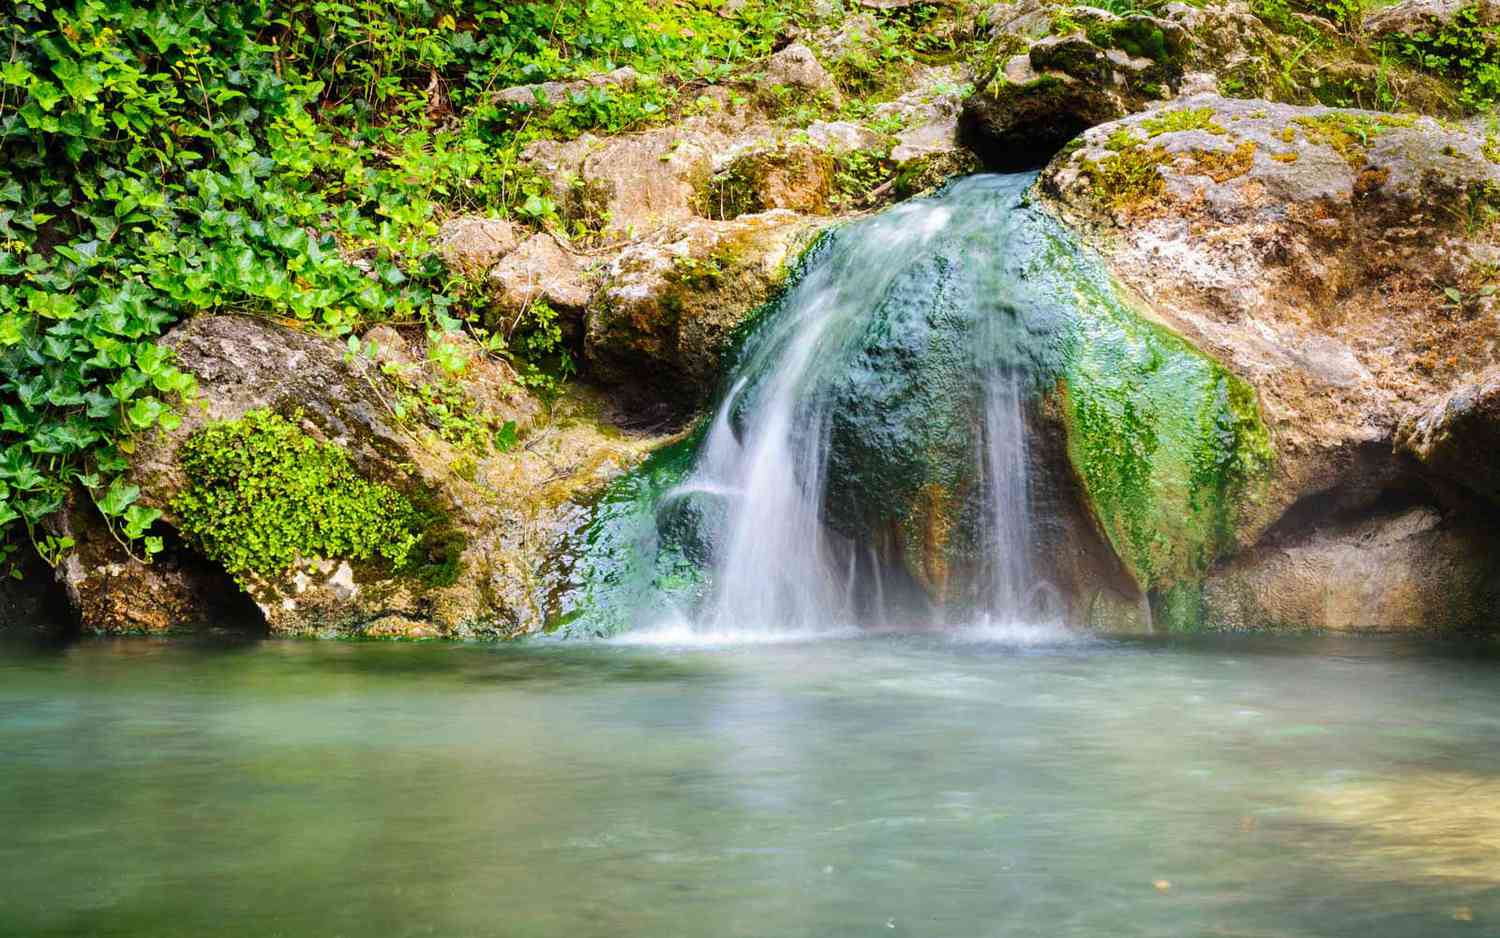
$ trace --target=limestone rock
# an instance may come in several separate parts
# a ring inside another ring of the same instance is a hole
[[[838,108],[843,102],[836,83],[823,67],[811,49],[801,43],[794,43],[771,56],[765,64],[765,82],[773,87],[779,85],[795,89],[811,98],[823,97],[831,107]]]
[[[630,246],[615,259],[605,273],[604,284],[589,306],[585,349],[587,365],[594,377],[637,398],[653,395],[666,402],[682,417],[705,401],[718,380],[720,359],[733,332],[784,280],[792,263],[822,223],[782,209],[723,221],[696,220],[677,226],[656,238]]]
[[[580,175],[586,216],[603,220],[604,233],[640,236],[668,224],[693,217],[693,198],[702,190],[711,173],[714,141],[672,128],[638,135],[611,139],[585,158]]]
[[[974,169],[972,158],[959,138],[959,117],[963,104],[961,72],[951,67],[928,68],[915,80],[913,89],[891,101],[876,106],[873,113],[877,119],[896,119],[901,125],[888,157],[899,172],[910,177],[926,171],[927,183]],[[921,189],[926,185],[910,185],[910,189]]]
[[[1010,171],[1039,165],[1085,128],[1129,114],[1153,100],[1169,97],[1182,79],[1184,50],[1191,44],[1186,29],[1174,21],[1138,14],[1122,17],[1088,7],[1075,7],[1069,12],[1080,28],[1070,33],[1017,42],[1012,36],[995,39],[998,48],[1013,48],[1018,54],[1000,58],[991,73],[975,76],[978,89],[964,101],[962,118],[964,134],[988,166]]]
[[[1444,518],[1431,508],[1417,507],[1393,513],[1323,523],[1288,542],[1263,545],[1214,570],[1203,588],[1202,619],[1214,627],[1236,629],[1288,628],[1345,631],[1493,631],[1495,610],[1500,609],[1500,534],[1495,526]]]
[[[1045,171],[1041,185],[1057,212],[1098,249],[1118,277],[1140,294],[1161,319],[1254,385],[1276,445],[1281,478],[1246,534],[1249,541],[1298,500],[1346,485],[1350,454],[1370,445],[1390,447],[1396,426],[1410,409],[1487,368],[1500,358],[1500,319],[1476,297],[1500,250],[1491,228],[1466,224],[1450,207],[1500,182],[1500,168],[1483,156],[1484,137],[1427,119],[1199,96],[1092,130]],[[1457,305],[1437,284],[1464,284],[1467,300]]]
[[[419,547],[424,561],[451,571],[446,579],[427,579],[337,558],[303,557],[282,574],[239,576],[265,624],[277,634],[441,636],[503,636],[540,628],[548,612],[539,572],[584,500],[625,467],[638,461],[654,440],[600,430],[596,420],[538,427],[539,406],[515,386],[508,368],[485,358],[458,336],[446,338],[468,357],[460,385],[463,407],[474,420],[514,421],[527,436],[526,445],[504,453],[452,442],[407,403],[404,418],[395,406],[438,377],[423,340],[383,327],[365,336],[375,355],[347,356],[344,345],[243,316],[207,316],[183,322],[164,339],[199,383],[199,406],[189,410],[179,429],[142,438],[130,473],[144,503],[164,510],[163,527],[172,549],[148,566],[130,560],[86,510],[63,516],[79,547],[64,567],[63,580],[85,629],[155,631],[224,618],[212,604],[239,595],[223,572],[195,555],[176,533],[172,497],[190,483],[177,459],[178,446],[201,427],[263,408],[298,417],[304,432],[344,449],[360,476],[391,486],[424,505],[433,519]],[[577,407],[569,398],[555,405],[562,416]]]
[[[1212,76],[1209,87],[1191,87],[1185,74],[1176,91],[1183,96],[1235,86],[1237,96],[1264,95],[1271,98],[1277,91],[1278,75],[1274,63],[1287,53],[1279,48],[1277,36],[1244,2],[1232,1],[1201,5],[1174,1],[1161,11],[1161,17],[1177,25],[1190,37],[1180,47],[1183,71]]]
[[[1500,368],[1494,368],[1471,383],[1462,385],[1444,394],[1403,421],[1397,435],[1397,447],[1419,460],[1427,469],[1500,505]]]
[[[445,222],[441,227],[436,240],[437,253],[451,271],[469,274],[480,274],[487,270],[519,244],[521,234],[512,223],[504,219],[475,216],[461,216]]]
[[[1474,7],[1476,23],[1481,26],[1494,26],[1500,23],[1500,3],[1487,0],[1406,0],[1372,11],[1363,18],[1363,30],[1366,36],[1374,40],[1402,35],[1427,34],[1431,35],[1456,22],[1461,11]]]
[[[640,77],[631,67],[622,67],[608,72],[573,81],[555,81],[511,87],[497,92],[494,97],[496,103],[505,106],[527,108],[541,107],[550,108],[566,101],[570,96],[603,89],[629,91],[635,89]]]
[[[828,152],[810,145],[786,144],[750,151],[738,157],[710,182],[705,197],[705,214],[714,219],[732,219],[742,215],[777,209],[784,209],[809,214],[828,214],[836,162]]]
[[[552,196],[568,219],[577,221],[609,238],[645,236],[659,228],[694,216],[694,198],[702,191],[712,173],[714,153],[725,144],[721,135],[684,126],[600,139],[587,135],[566,143],[543,141],[529,145],[522,153],[521,163],[553,180]]]
[[[884,138],[873,130],[852,121],[818,121],[809,126],[799,133],[812,146],[831,155],[838,156],[858,151],[875,150],[883,144]]]
[[[561,246],[553,235],[544,232],[530,236],[490,270],[488,280],[493,289],[491,326],[507,326],[533,304],[539,301],[545,302],[562,315],[566,321],[581,322],[583,312],[594,289],[593,279],[576,257]]]
[[[1494,442],[1494,365],[1500,358],[1500,319],[1487,289],[1500,249],[1495,230],[1453,210],[1500,184],[1500,167],[1485,157],[1483,135],[1425,118],[1199,96],[1092,129],[1043,173],[1040,190],[1046,203],[1099,252],[1119,280],[1158,318],[1253,386],[1276,455],[1269,487],[1245,505],[1233,531],[1242,553],[1211,571],[1197,611],[1183,595],[1154,597],[1159,623],[1215,622],[1238,627],[1275,622],[1305,626],[1434,628],[1474,622],[1500,608],[1468,553],[1493,554],[1493,546],[1474,547],[1476,532],[1445,517],[1462,489],[1429,481],[1446,478],[1494,498],[1495,479],[1472,453]],[[1409,518],[1370,519],[1370,512],[1395,502],[1421,510]],[[1423,556],[1432,558],[1431,577],[1422,573]]]

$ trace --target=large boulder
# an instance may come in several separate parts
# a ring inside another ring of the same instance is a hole
[[[1253,527],[1264,529],[1298,499],[1339,485],[1351,451],[1375,441],[1388,444],[1407,410],[1493,363],[1500,348],[1500,322],[1484,287],[1500,248],[1483,219],[1490,187],[1500,185],[1500,168],[1486,157],[1484,137],[1425,118],[1234,100],[1203,96],[1095,129],[1047,169],[1041,184],[1056,210],[1100,250],[1117,276],[1142,295],[1165,321],[1255,385],[1277,445],[1281,479]]]
[[[234,546],[204,540],[189,516],[215,495],[184,456],[185,445],[209,429],[246,426],[255,414],[270,413],[317,445],[329,444],[360,486],[377,486],[385,504],[412,507],[413,564],[400,568],[350,556],[296,556],[284,569],[235,568],[234,580],[254,602],[267,627],[276,634],[423,636],[502,636],[540,628],[548,611],[538,572],[586,498],[645,453],[652,440],[602,430],[596,421],[565,419],[578,404],[564,401],[544,428],[539,406],[516,387],[511,371],[457,335],[438,340],[449,347],[431,355],[429,340],[382,327],[367,334],[357,355],[341,344],[251,318],[212,316],[190,320],[165,337],[181,365],[199,380],[199,399],[179,428],[140,439],[130,474],[144,504],[163,510],[162,526],[172,547],[148,566],[131,557],[84,511],[69,512],[67,523],[80,544],[61,572],[85,628],[98,631],[155,631],[221,619],[224,600],[235,595],[222,568],[203,558],[235,563]],[[269,511],[288,507],[262,502],[248,505],[252,527],[259,504]],[[316,491],[300,510],[321,512]],[[196,506],[181,497],[196,492]]]
[[[1049,166],[1040,181],[1045,203],[1098,250],[1117,278],[1139,295],[1155,316],[1249,384],[1269,432],[1275,467],[1266,485],[1241,502],[1232,520],[1231,542],[1248,549],[1276,525],[1280,536],[1296,534],[1333,516],[1353,516],[1413,487],[1414,465],[1395,451],[1397,428],[1409,414],[1455,386],[1469,384],[1500,355],[1500,318],[1489,294],[1500,247],[1488,221],[1500,173],[1481,134],[1422,118],[1201,96],[1095,128]],[[1441,420],[1428,420],[1407,448],[1444,473]],[[1157,610],[1180,625],[1200,620],[1190,582]],[[1471,531],[1456,529],[1430,540],[1454,565]],[[1460,393],[1453,417],[1484,411]],[[1419,501],[1438,507],[1440,494],[1419,487]],[[1411,626],[1441,625],[1429,617]]]

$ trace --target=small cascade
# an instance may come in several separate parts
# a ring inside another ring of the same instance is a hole
[[[1030,381],[1010,344],[1015,309],[1002,307],[991,268],[1002,252],[1024,177],[982,177],[956,184],[940,197],[908,203],[842,230],[746,347],[688,478],[662,501],[693,500],[710,570],[707,596],[687,617],[710,632],[837,629],[852,624],[909,627],[947,618],[943,593],[952,583],[955,539],[968,538],[979,565],[964,604],[979,616],[1008,623],[1025,617],[1038,588],[1028,557],[1028,505],[1024,403]],[[938,442],[940,452],[969,437],[975,447],[935,455],[938,466],[925,466],[902,448],[925,446],[922,431],[903,441],[902,410],[882,398],[931,395],[933,389],[907,388],[929,382],[943,394],[932,402],[955,410],[943,418],[967,425]],[[859,476],[870,475],[878,484],[860,491]]]
[[[804,257],[797,282],[746,329],[712,417],[690,438],[659,451],[616,484],[594,508],[590,524],[562,552],[542,605],[556,634],[606,636],[664,628],[684,636],[732,635],[760,640],[854,628],[969,627],[966,634],[1029,638],[1104,616],[1193,621],[1192,589],[1178,589],[1233,544],[1233,518],[1267,477],[1270,450],[1251,389],[1189,343],[1141,314],[1096,259],[1055,219],[1027,201],[1034,175],[979,175],[831,231]]]

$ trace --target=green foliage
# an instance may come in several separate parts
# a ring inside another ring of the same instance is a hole
[[[1490,109],[1500,98],[1500,27],[1482,24],[1477,5],[1468,5],[1457,12],[1450,23],[1433,33],[1424,32],[1399,38],[1396,43],[1399,54],[1420,67],[1448,78],[1457,85],[1464,104],[1475,110]]]
[[[232,574],[274,575],[288,570],[298,558],[381,560],[397,570],[407,567],[424,532],[424,519],[408,499],[390,487],[365,480],[356,473],[345,450],[309,437],[291,420],[268,411],[254,411],[235,421],[212,425],[194,434],[180,449],[179,458],[190,484],[171,503],[184,534]]]
[[[714,4],[641,0],[526,2],[496,0],[13,0],[0,30],[0,318],[0,563],[15,550],[17,532],[54,561],[63,551],[37,528],[75,486],[91,493],[118,537],[152,551],[146,516],[108,494],[126,466],[134,433],[176,426],[195,383],[154,340],[175,322],[196,312],[229,311],[266,315],[341,337],[378,321],[421,322],[442,331],[462,328],[473,313],[455,301],[431,248],[436,206],[515,216],[538,226],[558,223],[558,212],[537,181],[518,169],[518,148],[535,137],[631,127],[666,115],[683,82],[721,81],[738,61],[766,54],[787,16],[783,0],[753,0],[729,17]],[[578,94],[547,112],[515,114],[494,103],[493,90],[511,85],[580,76],[627,64],[646,76],[632,92]],[[510,350],[528,383],[553,388],[571,366],[543,309],[510,326]]]
[[[890,179],[893,171],[888,149],[876,150],[855,150],[840,155],[835,163],[834,190],[831,201],[833,205],[841,210],[854,208],[874,190]]]

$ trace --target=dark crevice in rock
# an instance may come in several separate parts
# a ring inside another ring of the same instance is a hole
[[[20,578],[7,576],[0,580],[0,634],[27,634],[49,637],[66,638],[78,634],[78,620],[67,599],[66,592],[48,567],[24,546],[14,562],[19,565]]]
[[[269,635],[269,627],[262,611],[221,564],[206,557],[196,550],[174,529],[164,531],[164,550],[152,561],[179,574],[191,587],[194,598],[195,621],[182,623],[182,631],[205,632],[227,632],[263,637]]]
[[[966,108],[959,122],[959,142],[972,152],[986,171],[1006,173],[1036,170],[1043,167],[1072,140],[1096,123],[1081,116],[1065,112],[1041,114],[1031,121],[1017,123],[1000,136],[987,129],[984,119],[976,111]]]

